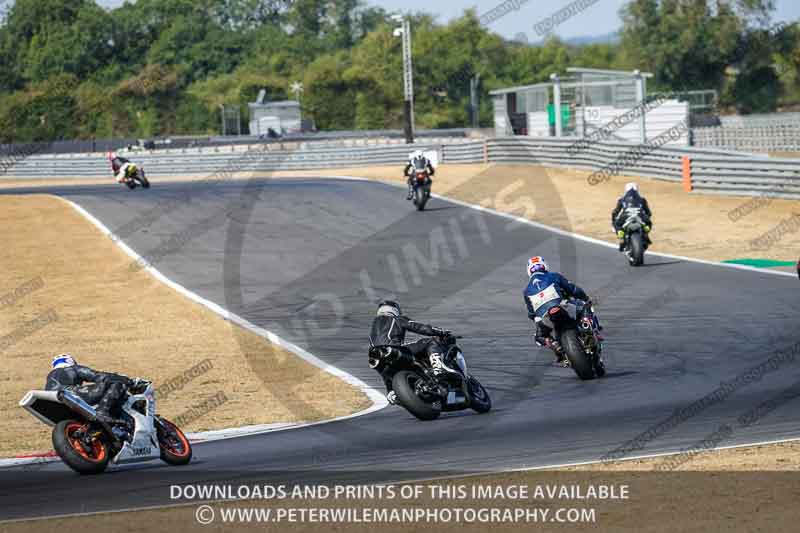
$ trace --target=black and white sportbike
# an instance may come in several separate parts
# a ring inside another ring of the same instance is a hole
[[[595,328],[594,312],[591,306],[580,300],[574,299],[563,299],[558,305],[550,308],[542,319],[543,324],[552,329],[556,335],[572,368],[580,379],[587,380],[604,376],[606,371],[602,356],[602,342]]]
[[[641,208],[637,207],[628,207],[624,211],[625,221],[622,226],[624,233],[624,252],[628,259],[631,266],[640,266],[644,264],[644,254],[650,242],[647,233],[647,225],[642,217]]]
[[[121,408],[122,416],[119,423],[107,423],[98,419],[95,408],[68,390],[53,391],[31,390],[23,398],[19,404],[40,421],[52,427],[52,440],[55,451],[64,463],[80,474],[97,474],[104,471],[109,463],[120,464],[160,459],[171,465],[184,465],[190,462],[192,455],[192,447],[185,435],[176,425],[155,413],[156,407],[152,382],[136,378],[126,389],[127,399]]]
[[[392,386],[399,404],[420,420],[435,420],[444,411],[456,411],[470,408],[479,413],[487,413],[491,408],[491,400],[487,391],[476,378],[469,374],[464,356],[456,341],[459,337],[447,335],[434,338],[442,352],[434,367],[427,356],[416,358],[407,350],[402,347],[390,348],[373,348],[370,354],[373,367],[381,372],[388,368],[394,372]]]
[[[431,189],[432,181],[427,166],[427,160],[414,159],[411,179],[412,183],[413,195],[412,200],[418,211],[423,211],[427,202],[431,195]]]

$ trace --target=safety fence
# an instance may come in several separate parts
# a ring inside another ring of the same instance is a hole
[[[647,150],[647,145],[623,142],[596,142],[575,151],[575,139],[538,139],[517,137],[486,140],[443,147],[441,162],[446,163],[518,163],[587,169],[587,184],[596,185],[604,181],[597,178],[598,174],[642,176],[681,182],[686,190],[707,193],[741,195],[764,195],[793,198],[800,197],[800,159],[759,157],[747,154],[708,149],[665,147]]]
[[[768,195],[780,197],[800,197],[800,159],[782,159],[709,149],[645,145],[619,141],[576,144],[576,139],[514,137],[460,142],[321,148],[301,143],[285,143],[237,147],[230,151],[192,153],[188,152],[137,154],[134,160],[143,166],[150,177],[162,176],[231,174],[239,172],[274,172],[284,170],[317,170],[337,168],[404,164],[411,149],[437,152],[439,162],[446,164],[484,164],[489,163],[528,164],[586,169],[589,185],[598,185],[606,176],[617,175],[642,176],[681,182],[687,190],[710,193],[745,195]],[[30,178],[49,178],[61,176],[110,176],[109,164],[102,156],[79,154],[70,156],[34,155],[18,162],[8,171],[7,177]]]
[[[792,124],[778,124],[758,126],[732,127],[723,126],[719,127],[692,128],[692,142],[695,147],[700,148],[712,147],[730,150],[771,153],[780,152],[800,152],[800,123]]]

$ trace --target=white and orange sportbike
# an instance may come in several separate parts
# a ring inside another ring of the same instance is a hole
[[[126,402],[121,406],[122,415],[120,419],[109,423],[105,417],[97,417],[96,408],[68,390],[30,390],[18,404],[38,419],[52,428],[52,440],[55,451],[64,463],[80,474],[97,474],[105,471],[109,463],[122,464],[160,459],[171,465],[184,465],[190,462],[192,455],[192,447],[185,435],[176,425],[155,413],[156,404],[153,386],[150,381],[138,378],[126,387]]]

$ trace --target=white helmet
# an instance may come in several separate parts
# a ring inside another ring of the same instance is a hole
[[[51,364],[52,369],[64,368],[65,367],[75,366],[76,362],[73,357],[69,354],[61,354],[54,357]]]
[[[638,193],[639,192],[639,188],[637,183],[634,182],[630,182],[625,185],[625,189],[624,191],[626,194],[630,191],[632,190]]]
[[[413,160],[415,159],[424,157],[424,152],[421,150],[417,150],[413,152],[410,155],[409,159]]]

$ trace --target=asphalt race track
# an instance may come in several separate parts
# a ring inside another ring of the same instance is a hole
[[[0,520],[171,504],[169,485],[179,483],[375,482],[596,460],[725,385],[727,393],[643,438],[635,455],[672,451],[696,445],[727,424],[732,433],[720,446],[800,436],[800,358],[797,353],[799,304],[797,278],[648,256],[646,267],[634,269],[613,249],[566,237],[433,198],[424,213],[415,213],[400,189],[377,183],[328,179],[289,179],[209,184],[156,184],[148,191],[129,191],[114,185],[49,189],[85,207],[170,278],[377,387],[382,387],[366,358],[367,333],[378,298],[394,295],[412,317],[465,334],[462,345],[472,372],[489,389],[495,408],[487,415],[467,411],[445,415],[435,422],[420,422],[394,406],[368,416],[296,430],[195,445],[195,462],[180,469],[152,463],[113,468],[106,475],[80,478],[60,464],[0,470]],[[582,383],[571,370],[553,366],[551,353],[534,348],[522,298],[525,260],[537,253],[593,294],[606,337],[607,378]],[[746,414],[769,400],[776,400],[754,420]],[[772,358],[773,364],[755,376],[747,371]],[[774,359],[788,350],[793,356]]]

